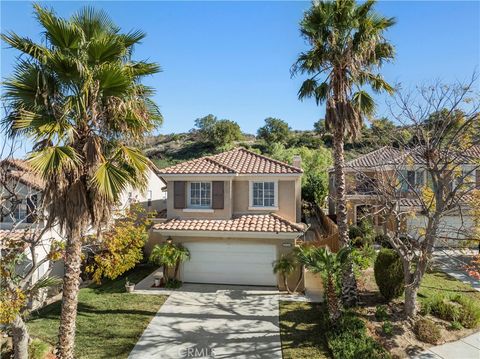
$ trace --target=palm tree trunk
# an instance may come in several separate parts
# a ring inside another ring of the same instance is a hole
[[[28,350],[29,336],[27,328],[23,320],[20,315],[17,315],[14,320],[12,324],[12,334],[14,354],[14,359],[28,359]]]
[[[333,325],[338,318],[341,316],[339,300],[336,291],[334,281],[332,275],[328,274],[327,277],[326,293],[327,305],[330,320]]]
[[[70,231],[70,236],[67,241],[65,260],[65,272],[63,282],[63,292],[60,323],[59,334],[59,358],[64,359],[74,359],[74,346],[78,298],[80,271],[81,273],[81,243],[80,228],[75,228]]]
[[[334,129],[333,143],[334,147],[334,163],[335,183],[336,217],[341,248],[349,245],[347,218],[346,190],[345,175],[344,166],[345,168],[344,149],[344,131],[343,126],[339,126]],[[342,275],[342,298],[343,304],[347,307],[355,306],[357,302],[357,285],[351,261],[349,260],[345,265]]]
[[[292,293],[288,285],[288,283],[287,276],[285,275],[281,276],[283,277],[283,280],[286,291],[287,289],[288,294],[291,294]]]
[[[177,261],[175,265],[174,276],[175,281],[177,279],[180,263],[180,261]]]

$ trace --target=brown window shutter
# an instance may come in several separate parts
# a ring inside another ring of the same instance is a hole
[[[177,209],[182,209],[186,207],[186,182],[184,181],[174,181],[174,208]]]
[[[224,207],[224,181],[213,181],[212,184],[212,208],[215,209],[223,209]]]

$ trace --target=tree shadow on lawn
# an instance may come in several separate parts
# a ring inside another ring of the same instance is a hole
[[[321,353],[326,357],[330,357],[325,336],[327,325],[327,320],[325,316],[325,309],[324,304],[319,304],[296,302],[280,302],[280,328],[283,351],[290,349],[305,348],[311,347],[312,349]]]

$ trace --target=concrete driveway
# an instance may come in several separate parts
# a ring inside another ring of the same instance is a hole
[[[168,358],[266,358],[271,359],[282,358],[279,328],[278,308],[279,292],[272,288],[233,287],[208,285],[186,284],[181,291],[176,291],[172,293],[151,322],[130,354],[129,359]]]

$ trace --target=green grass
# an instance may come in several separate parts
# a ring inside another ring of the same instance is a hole
[[[165,301],[166,296],[132,294],[126,293],[124,287],[126,275],[130,282],[137,283],[153,271],[152,267],[145,266],[136,268],[116,280],[106,281],[101,285],[95,285],[80,290],[77,319],[75,358],[126,358],[154,315]],[[53,345],[57,342],[60,311],[60,302],[56,302],[33,314],[28,323],[28,327],[31,335]]]
[[[329,353],[325,336],[325,321],[323,308],[321,304],[317,304],[302,302],[296,302],[282,301],[280,304],[280,326],[282,349],[284,359],[297,359],[312,358],[319,359],[332,357]]]
[[[480,293],[474,289],[468,284],[462,282],[442,272],[434,271],[435,272],[426,273],[423,279],[418,293],[418,297],[420,301],[438,294],[461,294],[469,297],[474,300],[480,301]]]

